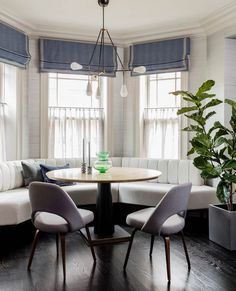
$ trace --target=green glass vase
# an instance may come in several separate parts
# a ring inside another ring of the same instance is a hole
[[[100,172],[101,173],[106,173],[108,169],[110,169],[112,167],[112,163],[110,159],[109,161],[109,153],[104,151],[102,151],[97,153],[98,160],[96,160],[94,164],[94,168]]]

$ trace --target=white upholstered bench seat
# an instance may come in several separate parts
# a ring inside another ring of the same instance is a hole
[[[13,189],[4,192],[0,192],[0,225],[11,225],[18,224],[25,221],[30,219],[31,215],[31,210],[30,206],[28,189],[24,187]],[[97,189],[97,184],[79,184],[68,186],[62,187],[72,198],[76,205],[83,205],[94,204],[96,203]],[[112,197],[113,203],[118,202],[118,184],[114,184],[112,187]]]
[[[161,199],[166,192],[174,185],[191,182],[193,185],[189,203],[188,209],[203,209],[208,208],[208,204],[213,203],[217,203],[215,192],[215,188],[204,185],[204,182],[200,175],[199,171],[194,167],[191,160],[167,160],[140,158],[112,157],[112,162],[114,167],[127,167],[155,169],[161,171],[162,175],[155,181],[151,181],[135,183],[128,183],[112,184],[112,194],[113,202],[127,203],[151,206],[155,206]],[[18,224],[29,219],[31,211],[29,202],[28,189],[23,187],[24,183],[23,179],[21,161],[16,161],[0,162],[0,225],[5,225]],[[77,205],[95,204],[97,195],[97,184],[80,183],[80,184],[62,187],[71,197]],[[32,159],[27,161],[33,163],[40,163],[55,166],[61,166],[68,163],[71,167],[80,167],[82,160],[77,158],[75,159]]]
[[[31,214],[31,210],[29,200],[29,196],[28,189],[24,187],[13,189],[4,192],[0,192],[0,225],[11,225],[18,224],[27,220],[30,219]]]
[[[177,184],[150,183],[146,182],[136,182],[134,183],[120,183],[119,188],[119,202],[124,203],[135,204],[149,206],[156,206],[165,194],[168,191]],[[189,202],[188,207],[189,210],[194,209],[205,209],[209,203],[217,203],[217,199],[215,193],[215,188],[205,185],[201,186],[192,186],[192,188]]]

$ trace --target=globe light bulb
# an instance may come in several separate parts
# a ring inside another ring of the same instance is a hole
[[[142,74],[146,72],[146,67],[144,66],[137,66],[139,67],[135,67],[133,70],[133,72],[140,74]]]
[[[128,92],[127,87],[125,84],[122,84],[120,92],[121,97],[125,98],[126,97],[128,96]]]
[[[82,65],[76,62],[72,62],[70,66],[73,71],[78,70],[80,70],[84,67]]]
[[[86,91],[86,95],[88,96],[92,96],[92,84],[90,78],[88,80]]]

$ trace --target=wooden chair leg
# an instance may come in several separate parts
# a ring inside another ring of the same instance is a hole
[[[41,231],[37,230],[36,231],[33,242],[30,256],[28,263],[28,266],[27,267],[29,271],[30,269],[34,255],[37,243],[39,238],[40,232]]]
[[[66,278],[66,263],[65,259],[66,261],[65,254],[65,234],[63,233],[60,234],[61,248],[62,258],[63,270],[64,282]]]
[[[150,249],[149,256],[152,256],[153,248],[155,237],[154,235],[151,235],[151,240]]]
[[[137,230],[138,229],[134,229],[131,235],[127,251],[124,264],[123,267],[124,272],[126,269],[126,268],[128,261],[132,245],[134,236]]]
[[[191,268],[190,258],[189,257],[187,248],[183,232],[181,231],[180,233],[184,249],[186,259],[187,261],[189,271]]]
[[[90,233],[89,228],[87,226],[85,227],[86,231],[88,240],[90,249],[93,257],[94,262],[96,262],[96,257],[93,246]]]
[[[56,234],[56,247],[57,255],[57,259],[59,256],[59,234]]]
[[[171,281],[171,277],[170,262],[170,238],[166,236],[162,237],[164,238],[165,246],[166,262],[167,273],[167,277],[169,282]]]

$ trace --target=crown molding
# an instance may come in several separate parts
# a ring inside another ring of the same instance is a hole
[[[221,31],[236,24],[236,3],[235,1],[203,19],[198,23],[178,23],[166,25],[160,27],[156,27],[145,28],[145,30],[140,30],[136,32],[116,34],[111,32],[114,43],[119,46],[124,47],[135,43],[149,41],[151,40],[169,38],[179,36],[199,36],[212,34],[218,31]],[[34,25],[21,19],[10,11],[1,8],[0,15],[0,20],[5,22],[20,29],[26,33],[32,38],[45,37],[49,37],[67,39],[75,40],[94,41],[98,35],[91,32],[84,33],[75,28],[73,29],[62,26],[56,26]]]
[[[201,24],[204,28],[205,29],[207,34],[209,35],[225,29],[231,26],[236,23],[236,3],[235,1],[225,6],[221,9],[211,14],[207,17],[203,19],[202,18]]]
[[[206,32],[199,25],[195,25],[179,24],[181,25],[159,27],[157,33],[157,30],[152,28],[152,30],[150,29],[148,31],[139,31],[138,33],[126,34],[117,34],[111,33],[112,38],[115,44],[119,46],[124,47],[141,41],[145,41],[158,39],[163,38],[169,38],[177,36],[203,35]],[[97,38],[97,34],[90,34],[80,33],[75,30],[70,30],[69,34],[67,29],[58,29],[58,27],[49,27],[45,26],[43,27],[39,27],[39,29],[34,31],[32,35],[39,37],[49,37],[65,39],[78,40],[89,41],[93,41]]]
[[[175,37],[190,36],[201,36],[205,35],[205,31],[201,26],[197,25],[196,25],[178,24],[180,25],[171,26],[167,26],[159,27],[157,33],[157,29],[153,29],[151,30],[149,29],[148,33],[141,32],[139,31],[138,33],[130,35],[123,35],[122,41],[125,46],[141,42],[145,42],[154,40],[159,39],[166,39]]]
[[[35,26],[21,19],[15,15],[11,12],[5,9],[2,9],[1,7],[0,16],[0,20],[23,31],[29,35],[32,35],[32,31],[37,28]]]

